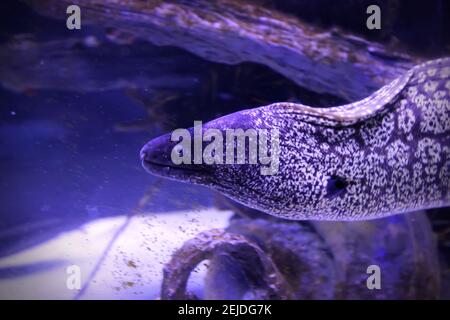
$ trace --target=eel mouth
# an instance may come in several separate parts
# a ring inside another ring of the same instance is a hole
[[[190,180],[193,178],[205,178],[211,175],[211,171],[206,169],[205,167],[200,167],[197,165],[192,165],[186,164],[180,165],[164,164],[149,160],[143,159],[142,161],[142,165],[147,172],[154,175],[162,177],[171,178],[178,180]]]
[[[152,161],[146,160],[142,160],[142,164],[145,169],[150,168],[158,170],[163,170],[167,169],[168,170],[172,170],[176,172],[178,171],[181,172],[181,171],[186,172],[207,172],[207,170],[203,168],[199,168],[194,165],[185,165],[187,164],[181,165],[175,165],[163,164]]]
[[[190,182],[199,184],[205,181],[209,181],[214,172],[213,167],[206,164],[197,164],[193,163],[183,164],[175,164],[171,158],[171,153],[173,146],[170,142],[170,136],[165,135],[154,139],[147,143],[140,151],[140,158],[143,168],[149,173],[156,176],[167,178],[174,180]]]

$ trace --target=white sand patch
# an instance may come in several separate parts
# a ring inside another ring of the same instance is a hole
[[[96,274],[88,284],[80,299],[156,299],[159,295],[163,266],[170,258],[172,252],[198,233],[213,228],[223,228],[227,226],[231,212],[214,209],[206,209],[198,211],[177,211],[165,213],[138,215],[134,216],[127,227],[114,242]],[[120,217],[106,218],[92,221],[75,230],[64,233],[38,246],[4,258],[0,259],[0,269],[11,268],[24,269],[28,271],[12,276],[0,278],[0,299],[73,299],[79,291],[68,289],[66,283],[69,276],[66,272],[68,266],[75,265],[80,266],[82,286],[86,285],[87,280],[113,236],[126,220],[125,215]],[[198,272],[194,272],[190,281],[191,288],[200,294],[204,268],[200,267]]]

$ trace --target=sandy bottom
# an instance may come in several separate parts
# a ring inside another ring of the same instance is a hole
[[[163,265],[170,259],[172,252],[184,242],[202,231],[213,228],[224,228],[231,214],[229,211],[219,211],[215,209],[205,209],[198,211],[176,211],[159,214],[149,213],[132,217],[122,232],[117,235],[118,231],[127,221],[127,216],[119,216],[94,220],[74,230],[62,233],[46,242],[17,254],[5,257],[0,260],[0,270],[7,271],[2,273],[7,275],[0,276],[0,299],[157,299],[159,295]],[[189,289],[201,297],[205,267],[202,263],[192,274],[189,283]],[[76,275],[79,270],[81,289],[73,288],[77,281]]]

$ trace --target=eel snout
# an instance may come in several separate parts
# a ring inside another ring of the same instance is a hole
[[[175,153],[179,156],[185,153],[191,153],[192,151],[189,147],[186,151],[178,145],[178,141],[171,141],[171,133],[169,133],[153,139],[146,143],[140,151],[140,159],[143,167],[150,174],[171,179],[196,183],[200,183],[210,176],[212,168],[203,164],[185,163],[175,163],[172,158],[174,153]]]
[[[156,174],[161,173],[164,169],[175,165],[173,163],[171,160],[171,152],[173,147],[172,145],[173,143],[170,139],[170,135],[166,134],[153,139],[148,142],[144,145],[140,151],[140,157],[142,165],[145,169],[147,171],[152,174]]]

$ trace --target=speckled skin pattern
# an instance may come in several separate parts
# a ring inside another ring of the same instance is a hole
[[[280,129],[280,148],[279,171],[276,175],[262,176],[258,165],[211,165],[171,166],[166,158],[174,144],[168,142],[167,135],[149,142],[143,149],[146,153],[143,163],[150,173],[178,180],[206,185],[245,205],[282,218],[298,220],[366,220],[428,208],[450,206],[450,58],[443,58],[416,66],[399,78],[364,100],[348,105],[330,108],[314,108],[292,103],[277,103],[228,115],[205,124],[204,128]]]

